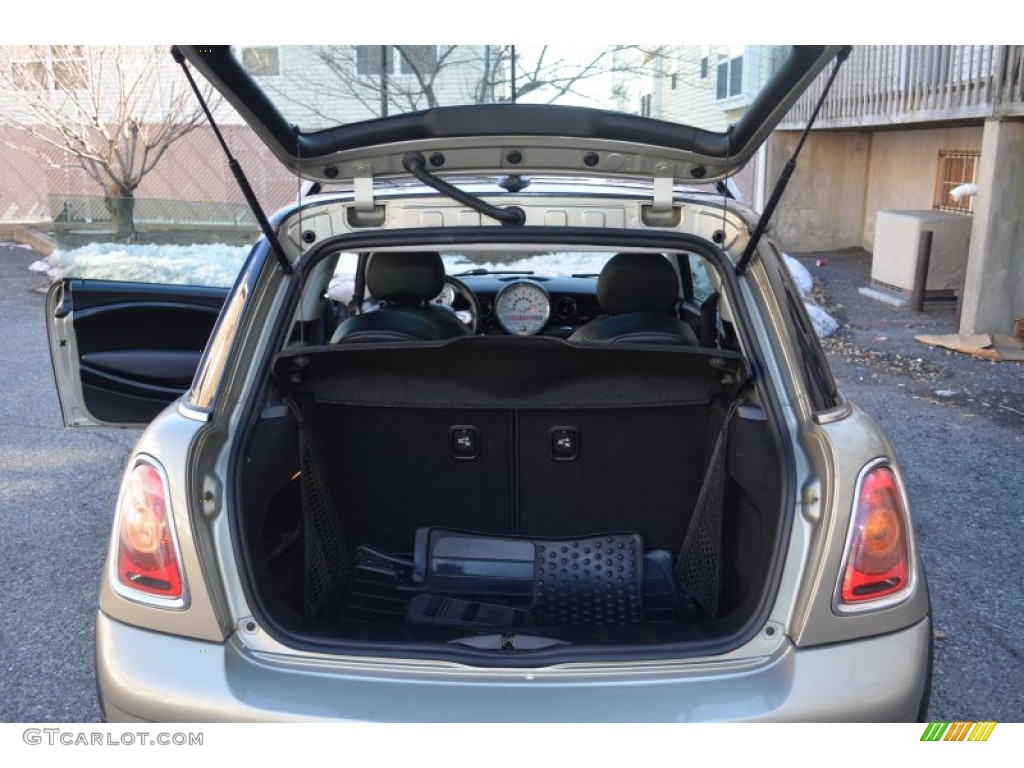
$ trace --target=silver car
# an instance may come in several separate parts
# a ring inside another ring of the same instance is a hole
[[[779,194],[771,195],[761,218],[729,196],[724,180],[743,167],[802,91],[846,56],[841,46],[800,46],[782,52],[738,123],[717,130],[581,105],[526,103],[528,93],[438,105],[411,101],[412,110],[318,124],[331,109],[328,96],[303,97],[258,72],[238,47],[183,46],[174,50],[186,72],[208,78],[278,157],[313,185],[300,200],[262,221],[263,231],[231,290],[64,279],[47,296],[49,340],[66,425],[148,425],[129,460],[121,488],[96,620],[96,671],[102,712],[107,720],[676,721],[916,720],[928,705],[932,638],[928,594],[899,466],[880,428],[838,392],[794,281],[764,229]],[[315,71],[313,55],[281,47],[281,71]],[[385,53],[365,79],[405,71]],[[353,72],[370,60],[351,54]]]

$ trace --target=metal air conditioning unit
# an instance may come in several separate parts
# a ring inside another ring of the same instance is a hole
[[[874,288],[909,297],[912,292],[920,237],[923,231],[933,231],[931,254],[925,297],[929,299],[952,299],[959,290],[968,254],[972,223],[972,218],[966,215],[932,210],[880,210],[877,215],[870,285]]]

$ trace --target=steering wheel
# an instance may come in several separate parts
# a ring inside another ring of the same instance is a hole
[[[473,291],[461,280],[452,276],[445,275],[444,282],[452,286],[457,294],[463,298],[470,306],[469,313],[471,318],[467,323],[474,335],[479,335],[481,327],[481,320],[482,310],[478,299]]]

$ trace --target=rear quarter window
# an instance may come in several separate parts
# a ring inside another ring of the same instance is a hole
[[[699,304],[703,303],[716,289],[710,275],[711,268],[703,258],[695,254],[687,254],[686,264],[689,268],[693,295],[693,299]]]

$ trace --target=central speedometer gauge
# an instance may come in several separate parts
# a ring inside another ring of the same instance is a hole
[[[516,281],[505,286],[497,295],[495,302],[495,315],[501,327],[511,335],[530,335],[539,333],[546,325],[551,313],[551,302],[547,291],[536,283],[525,281]]]

